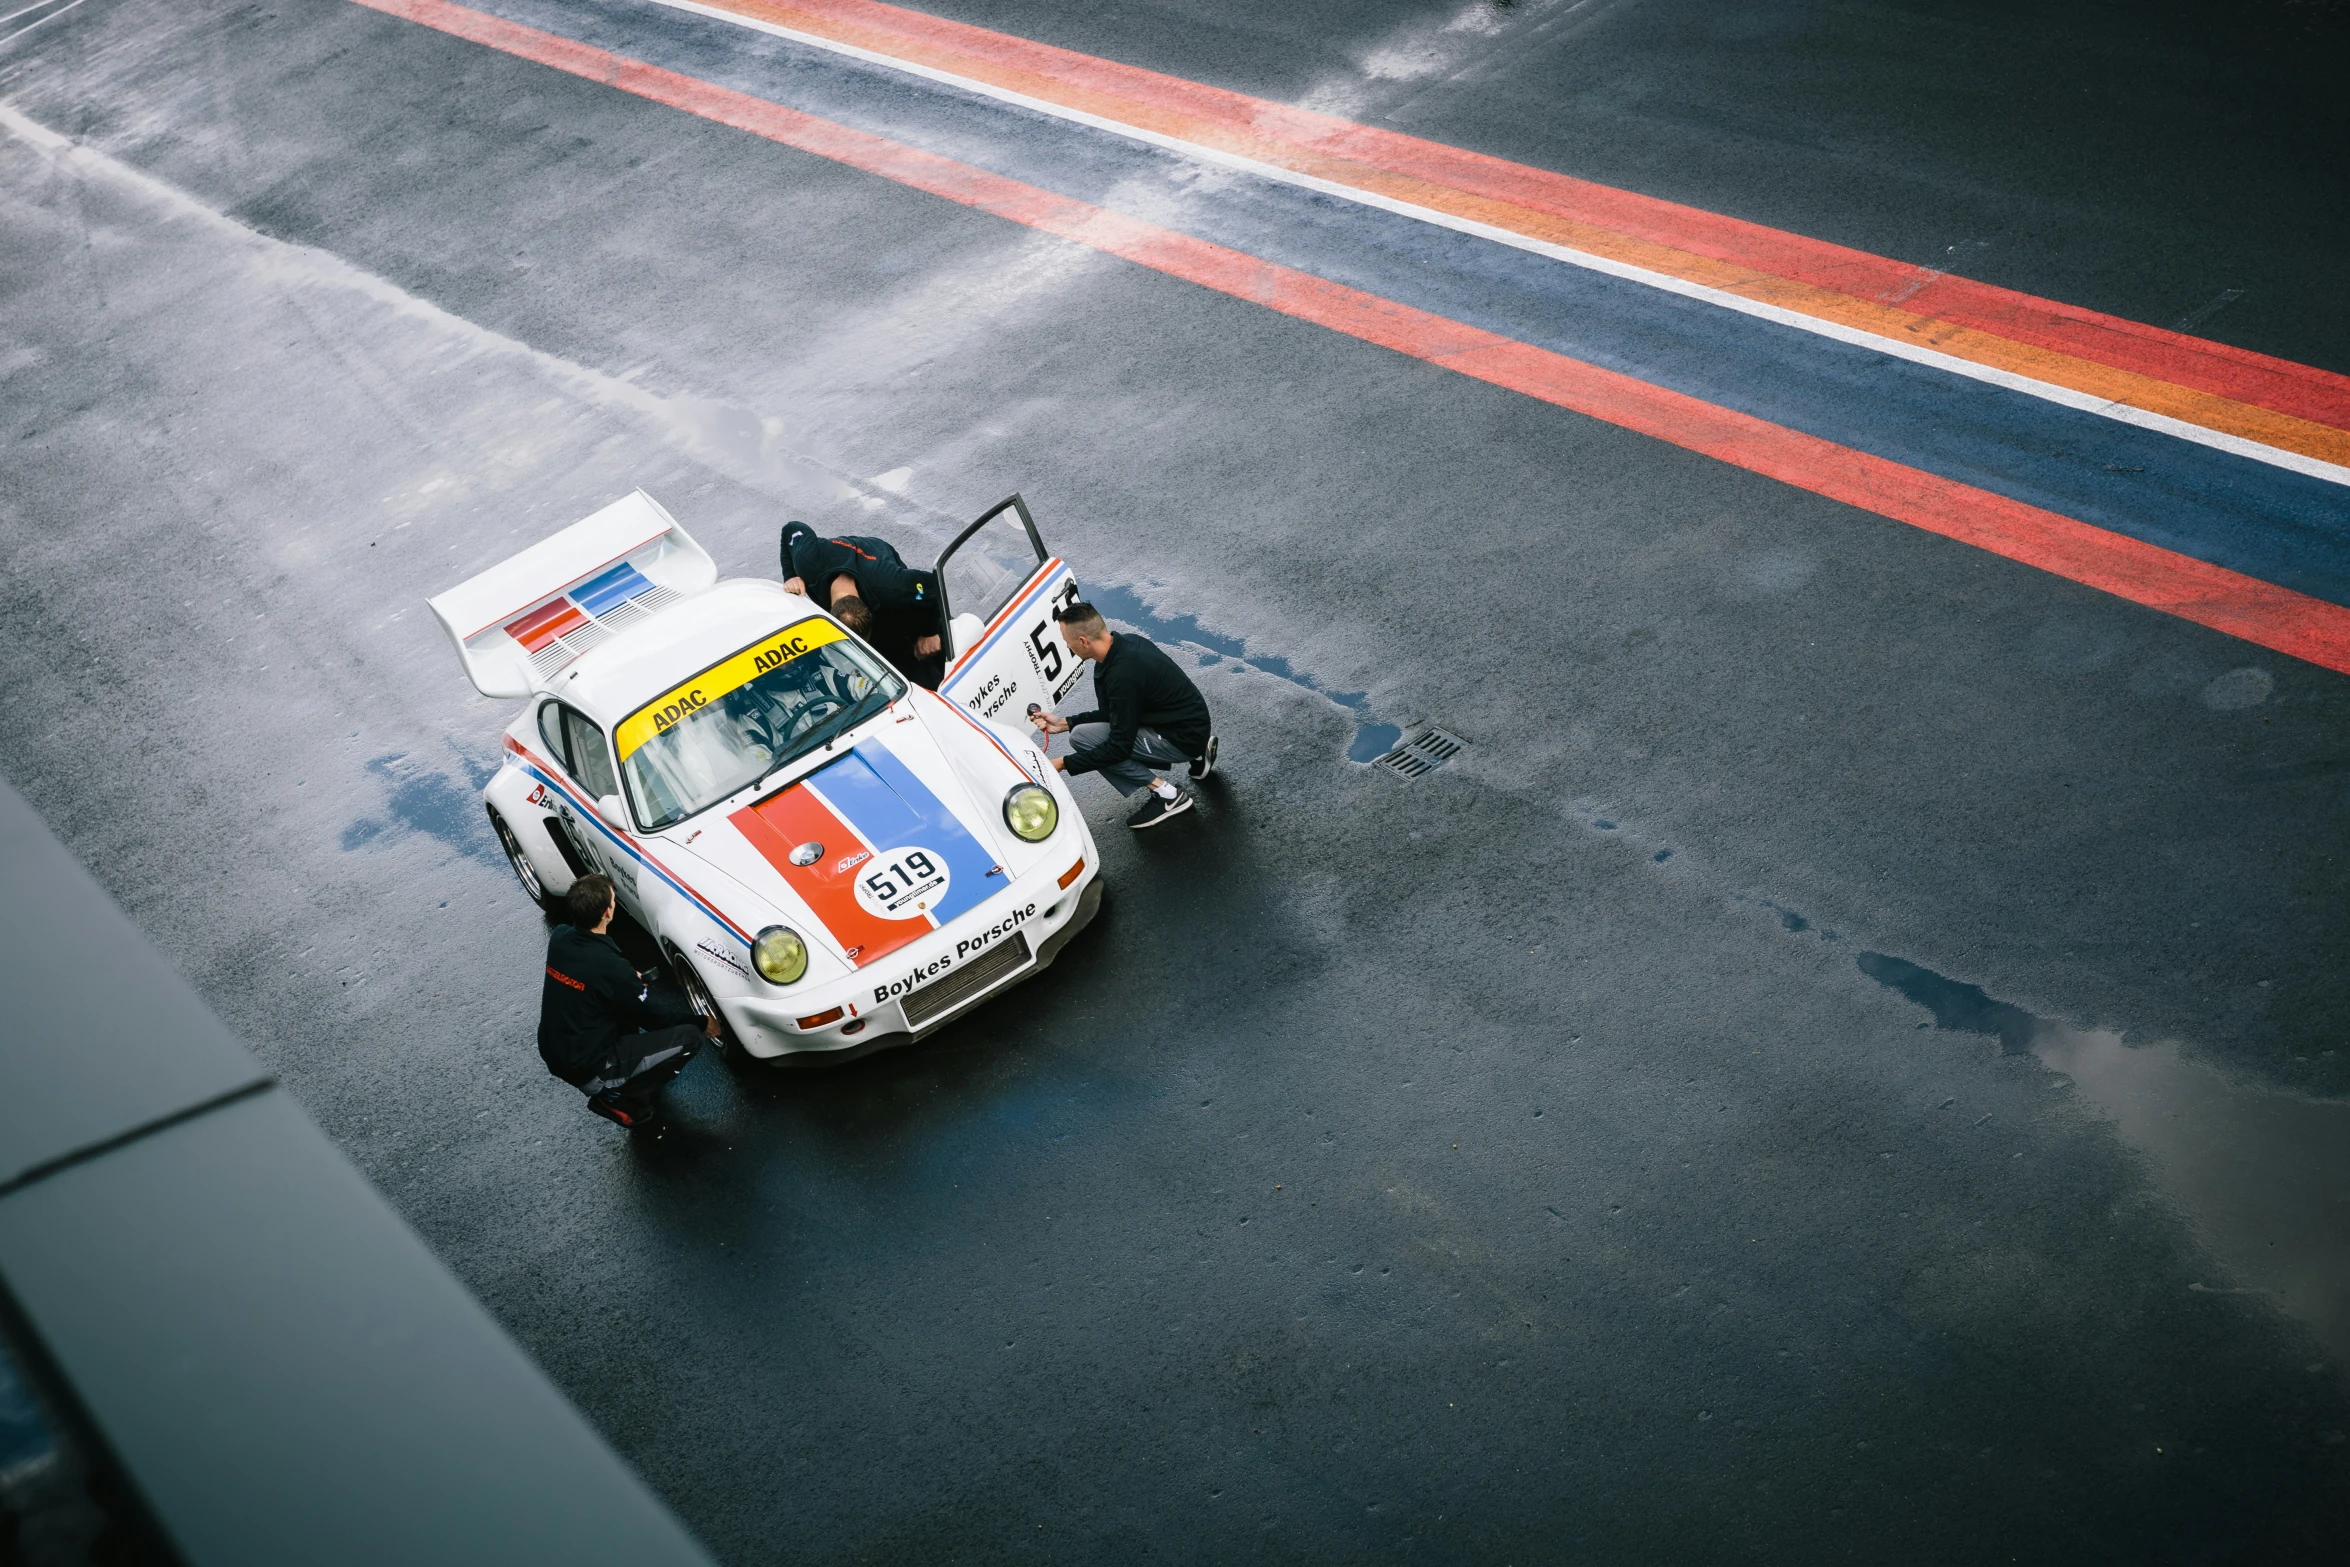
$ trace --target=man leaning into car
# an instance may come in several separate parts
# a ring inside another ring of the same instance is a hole
[[[564,898],[572,921],[555,929],[547,954],[539,1038],[539,1051],[552,1074],[585,1092],[590,1110],[635,1132],[659,1133],[657,1096],[719,1028],[717,1018],[701,1019],[680,993],[637,972],[608,932],[617,910],[612,880],[592,873],[576,879]]]
[[[786,591],[816,598],[916,684],[935,691],[944,673],[936,578],[933,572],[907,566],[889,542],[866,536],[822,537],[796,519],[783,526],[779,550]]]

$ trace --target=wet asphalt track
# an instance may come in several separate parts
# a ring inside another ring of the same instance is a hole
[[[60,154],[0,126],[0,654],[12,715],[0,768],[701,1536],[727,1561],[2323,1560],[2350,1506],[2342,1128],[2350,682],[2008,562],[661,108],[331,0],[262,7],[92,0],[0,52],[6,106],[91,150]],[[640,483],[737,572],[767,571],[781,516],[923,535],[1019,487],[1077,571],[1363,705],[1225,658],[1201,661],[1229,772],[1192,822],[1135,842],[1093,791],[1113,901],[1065,965],[934,1044],[821,1078],[688,1074],[671,1143],[632,1150],[541,1072],[529,1045],[540,935],[473,801],[507,710],[470,695],[421,598]],[[1059,7],[1006,0],[964,18],[1918,260],[1975,243],[1982,278],[2166,325],[2241,287],[2198,331],[2350,371],[2350,313],[2322,278],[2347,237],[2340,190],[2289,189],[2279,149],[2339,153],[2341,124],[2310,101],[2344,28],[2309,8],[1867,11],[1606,4],[1422,77],[1368,74],[1450,10]],[[1430,718],[1474,742],[1458,763],[1408,787],[1343,759],[1359,724]]]

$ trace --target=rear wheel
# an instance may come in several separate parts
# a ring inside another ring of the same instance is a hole
[[[719,1032],[714,1041],[720,1055],[732,1066],[741,1067],[752,1061],[692,963],[672,946],[665,949],[669,963],[688,1002],[701,1017],[718,1019]]]
[[[489,815],[500,844],[524,890],[534,903],[543,909],[548,906],[548,897],[539,876],[512,830],[501,816],[493,808]]]

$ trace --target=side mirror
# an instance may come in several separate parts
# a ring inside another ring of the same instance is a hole
[[[596,802],[596,812],[605,824],[618,832],[626,833],[632,830],[623,801],[619,795],[605,795]]]
[[[985,625],[976,614],[963,613],[953,616],[950,622],[947,655],[950,661],[975,648],[984,634]]]

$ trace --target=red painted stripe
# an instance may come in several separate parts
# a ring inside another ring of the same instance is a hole
[[[1964,542],[2337,671],[2350,673],[2350,610],[1982,490],[1856,451],[1513,340],[742,94],[438,0],[355,1],[804,150],[1322,326]]]
[[[559,599],[507,625],[504,630],[529,652],[535,653],[559,636],[586,624],[588,618],[567,599]]]
[[[808,789],[795,784],[761,802],[734,812],[728,819],[790,885],[849,956],[853,967],[863,967],[934,930],[929,919],[884,920],[866,911],[855,896],[855,876],[863,867],[863,841],[842,819]],[[813,866],[794,865],[790,858],[793,848],[812,840],[825,846],[823,855]],[[858,863],[844,867],[842,861],[853,859]]]
[[[617,554],[610,557],[602,563],[574,579],[574,583],[585,581],[633,553],[644,544],[662,537],[669,529],[663,528]],[[468,634],[466,641],[470,641],[471,636],[479,635],[482,630],[487,630],[489,625],[485,625]],[[497,624],[494,619],[490,624]]]
[[[740,9],[788,24],[819,19],[904,40],[928,53],[951,52],[994,70],[1032,75],[1086,94],[1112,96],[1153,114],[1198,121],[1250,140],[1267,141],[1516,205],[1864,300],[1899,304],[1903,310],[2333,426],[2350,429],[2350,377],[1927,269],[1796,234],[1385,130],[868,0],[737,0]]]

